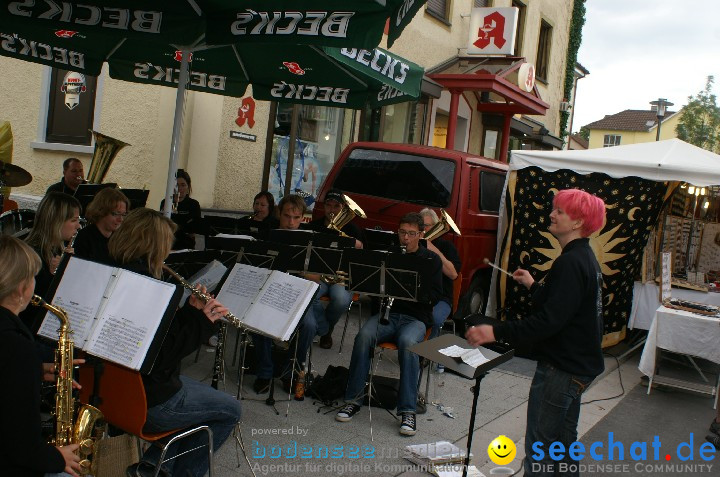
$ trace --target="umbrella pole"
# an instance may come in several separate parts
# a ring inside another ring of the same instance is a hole
[[[171,145],[170,157],[163,214],[167,217],[171,216],[173,198],[180,145],[180,140],[183,128],[186,87],[189,77],[189,62],[190,50],[186,49],[182,49],[182,55],[178,85],[177,90]]]

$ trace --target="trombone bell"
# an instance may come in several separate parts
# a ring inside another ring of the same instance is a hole
[[[332,216],[328,228],[340,232],[342,228],[356,217],[365,218],[367,217],[363,210],[350,198],[347,195],[343,194],[344,205],[341,211],[337,214]]]
[[[440,209],[440,220],[426,231],[423,238],[429,241],[431,241],[441,236],[450,231],[459,236],[461,235],[461,232],[448,213],[444,209]]]

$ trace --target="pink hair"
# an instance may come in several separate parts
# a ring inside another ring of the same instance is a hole
[[[555,196],[553,202],[554,207],[563,209],[573,220],[583,220],[583,224],[581,230],[581,235],[586,238],[602,227],[605,217],[605,205],[603,200],[594,195],[578,189],[565,189],[558,192]]]

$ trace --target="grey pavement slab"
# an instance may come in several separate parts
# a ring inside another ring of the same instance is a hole
[[[467,440],[474,382],[450,373],[432,372],[428,400],[452,409],[455,420],[444,415],[431,403],[426,414],[418,415],[418,433],[411,438],[398,434],[399,421],[382,409],[372,408],[372,434],[369,408],[365,407],[348,424],[334,421],[334,412],[320,413],[310,397],[301,402],[283,402],[277,402],[278,415],[262,401],[243,399],[243,418],[240,427],[246,454],[230,439],[216,454],[216,476],[253,476],[245,459],[246,455],[256,475],[329,475],[356,476],[367,475],[417,477],[431,475],[402,457],[405,445],[448,440],[464,449]],[[671,445],[693,431],[696,448],[703,439],[707,425],[714,414],[711,399],[678,391],[666,392],[655,391],[649,396],[644,395],[646,388],[641,387],[636,355],[623,364],[618,374],[614,358],[606,358],[606,365],[611,371],[595,382],[584,395],[579,426],[581,442],[594,442],[612,430],[618,439],[639,440],[657,433]],[[482,381],[472,446],[473,462],[488,477],[496,466],[488,458],[487,447],[500,433],[508,436],[517,445],[517,455],[509,466],[518,470],[524,455],[525,418],[527,398],[536,363],[527,359],[515,358],[489,373]],[[337,353],[344,320],[335,328],[333,349],[325,350],[313,343],[313,373],[323,375],[329,364],[348,366],[358,321],[354,310],[342,354]],[[210,383],[215,352],[205,346],[196,364],[192,355],[184,360],[183,373]],[[226,353],[226,374],[225,391],[233,395],[237,392],[237,367],[231,364],[235,339],[231,334]],[[385,352],[376,374],[398,376],[396,352]],[[252,391],[254,376],[246,375],[243,395],[247,398],[262,398]],[[686,474],[630,473],[622,475],[682,475]],[[286,399],[278,383],[275,399]],[[715,466],[712,473],[706,475],[720,475],[720,466]],[[313,457],[299,458],[302,449]],[[600,472],[582,475],[614,475]],[[663,369],[670,375],[671,368],[664,364]],[[621,392],[620,375],[625,392]],[[424,381],[420,392],[426,391]],[[677,373],[686,374],[681,368]]]

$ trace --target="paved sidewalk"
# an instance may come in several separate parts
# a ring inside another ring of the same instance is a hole
[[[418,415],[418,433],[411,438],[398,434],[399,421],[383,409],[364,407],[350,423],[339,423],[334,420],[334,412],[324,413],[310,400],[277,402],[278,415],[251,390],[254,376],[246,375],[244,382],[243,419],[241,427],[247,457],[256,475],[337,475],[350,476],[371,475],[413,477],[431,475],[403,458],[403,446],[447,440],[465,448],[472,401],[471,386],[475,383],[450,373],[432,373],[429,399],[451,409],[455,418],[446,417],[436,406],[429,406],[427,414]],[[651,419],[640,414],[649,413],[662,416],[667,404],[658,391],[646,397],[646,388],[639,387],[641,375],[637,368],[639,353],[619,367],[624,388],[622,392],[615,359],[606,357],[606,374],[596,381],[584,395],[579,427],[580,441],[587,434],[593,442],[612,430],[617,439],[636,440],[631,431],[642,422],[643,432],[657,434],[664,440],[667,434],[662,419]],[[487,477],[496,466],[488,460],[487,447],[498,435],[506,435],[517,445],[517,456],[508,466],[519,470],[524,453],[524,435],[527,398],[535,363],[521,358],[514,359],[490,372],[482,382],[472,446],[473,462]],[[333,349],[325,350],[313,344],[313,373],[324,374],[329,364],[348,366],[354,337],[357,332],[357,319],[353,314],[342,355],[338,353],[343,321],[335,329]],[[216,454],[216,477],[253,475],[241,450],[231,441]],[[681,423],[685,414],[692,413],[704,416],[708,424],[714,414],[711,398],[675,392],[677,401],[688,405],[669,409]],[[214,349],[203,348],[198,363],[193,362],[194,355],[185,360],[184,372],[197,379],[210,380],[214,355]],[[237,367],[231,364],[235,339],[231,334],[226,355],[228,363],[225,390],[234,395],[237,391]],[[396,353],[385,353],[376,374],[397,376]],[[704,438],[700,426],[696,426],[696,448]],[[276,399],[286,399],[278,382],[275,393]],[[303,451],[313,454],[311,458],[299,458]],[[663,475],[650,473],[637,475]]]

